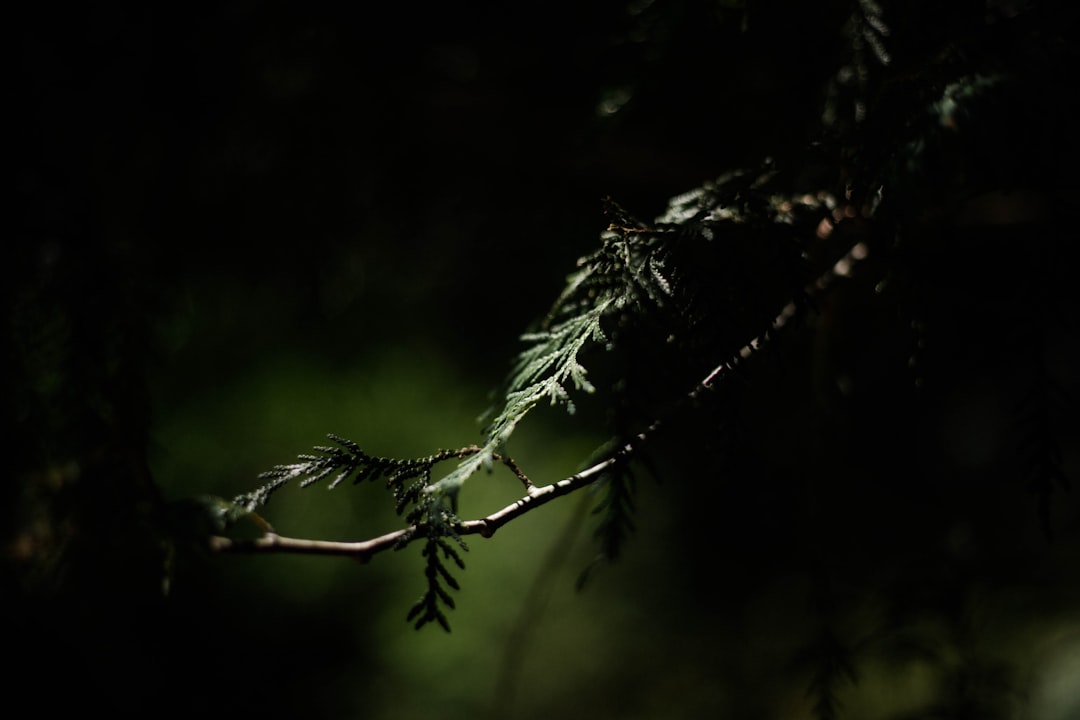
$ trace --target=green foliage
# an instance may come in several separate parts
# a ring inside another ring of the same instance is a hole
[[[299,480],[300,488],[328,480],[327,485],[331,490],[348,478],[352,478],[353,484],[385,478],[386,486],[392,491],[395,501],[395,510],[401,515],[409,505],[418,505],[424,489],[430,484],[432,468],[438,463],[461,455],[468,451],[439,451],[423,458],[403,460],[368,455],[353,441],[331,434],[327,437],[341,446],[315,446],[315,454],[301,454],[296,463],[277,465],[259,476],[269,481],[256,490],[237,497],[233,503],[249,512],[269,501],[271,495],[292,480]]]
[[[453,547],[446,541],[441,533],[445,533],[457,541],[461,548],[467,550],[467,546],[453,530],[453,524],[458,519],[448,512],[436,498],[428,501],[438,504],[435,508],[426,510],[425,516],[429,518],[438,518],[439,522],[435,523],[430,522],[425,523],[423,531],[427,538],[422,553],[426,560],[425,576],[428,582],[428,589],[409,611],[407,619],[415,622],[415,628],[419,629],[429,622],[436,621],[446,632],[451,630],[445,613],[440,609],[440,603],[452,609],[455,607],[453,599],[444,588],[443,584],[455,590],[459,589],[459,585],[446,567],[444,560],[451,560],[462,570],[465,566],[463,560]]]
[[[463,551],[468,548],[455,529],[460,520],[451,504],[455,498],[436,491],[432,481],[432,469],[438,464],[451,459],[477,455],[483,451],[475,446],[456,451],[442,450],[425,457],[403,460],[370,455],[354,442],[330,433],[329,438],[339,446],[315,446],[313,454],[301,454],[295,463],[278,465],[260,475],[267,483],[251,492],[240,495],[233,500],[233,517],[252,512],[269,501],[271,495],[291,481],[297,481],[301,488],[324,482],[331,490],[349,478],[355,484],[383,479],[393,496],[397,514],[402,516],[411,528],[397,541],[397,548],[403,548],[414,540],[425,539],[423,555],[426,559],[427,590],[408,614],[408,620],[415,620],[417,629],[434,620],[449,632],[449,624],[439,604],[452,608],[455,604],[443,585],[455,590],[459,587],[443,561],[451,560],[462,570],[465,564],[445,538],[451,538]]]

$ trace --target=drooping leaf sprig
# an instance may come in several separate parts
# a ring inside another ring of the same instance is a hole
[[[294,480],[302,488],[323,482],[331,490],[350,478],[354,484],[382,479],[393,495],[397,514],[403,517],[409,529],[399,537],[395,547],[400,550],[415,540],[422,539],[426,542],[422,552],[426,565],[427,590],[407,614],[418,628],[430,622],[436,622],[449,632],[449,624],[440,606],[455,607],[447,588],[456,590],[460,587],[444,561],[449,560],[461,570],[465,565],[451,541],[464,551],[469,550],[456,528],[462,523],[456,512],[456,496],[431,491],[433,468],[441,462],[477,455],[482,449],[474,445],[455,450],[440,450],[428,456],[410,459],[397,459],[372,455],[363,451],[357,443],[331,433],[328,437],[338,445],[314,447],[314,453],[299,454],[296,462],[277,465],[258,476],[267,482],[256,490],[237,496],[232,502],[237,514],[248,513],[267,503],[275,492]],[[490,459],[504,462],[529,489],[532,484],[511,459],[491,454]]]

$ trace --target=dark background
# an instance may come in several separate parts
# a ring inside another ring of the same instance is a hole
[[[145,523],[146,508],[207,493],[228,497],[254,487],[257,474],[337,432],[382,455],[413,456],[477,440],[475,420],[518,349],[517,336],[548,307],[577,258],[596,245],[606,195],[645,219],[661,213],[668,199],[732,168],[796,156],[816,132],[829,79],[843,62],[845,3],[600,2],[529,6],[384,3],[351,8],[295,3],[221,2],[202,10],[40,5],[13,21],[14,210],[5,273],[9,467],[4,590],[14,637],[12,688],[40,708],[169,716],[299,713],[310,717],[695,717],[733,711],[743,717],[809,717],[805,690],[817,667],[849,661],[860,669],[858,687],[833,673],[854,717],[894,717],[938,701],[956,708],[1031,702],[1045,720],[1077,698],[1055,699],[1056,678],[1077,669],[1076,495],[1054,494],[1055,542],[1047,541],[1017,453],[1016,407],[1034,377],[1046,377],[1076,397],[1077,336],[1048,329],[1036,343],[1017,344],[1033,317],[1012,311],[1024,288],[1069,288],[1067,267],[1068,208],[1036,232],[993,236],[928,230],[915,245],[923,268],[918,320],[931,325],[924,394],[913,391],[911,314],[871,292],[887,271],[873,262],[784,345],[786,361],[750,371],[749,389],[730,393],[738,428],[718,441],[712,414],[687,423],[667,446],[662,485],[642,480],[637,534],[624,558],[579,595],[572,580],[595,552],[574,497],[472,545],[451,633],[412,630],[403,617],[423,581],[416,552],[381,556],[365,567],[342,559],[205,557],[180,544],[167,599],[162,599],[160,527]],[[362,540],[394,526],[378,488],[342,488],[330,497],[315,489],[274,500],[265,515],[285,535]],[[515,451],[539,483],[566,477],[605,435],[583,419],[539,412]],[[1051,410],[1041,435],[1058,439],[1067,475],[1077,476],[1076,412]],[[514,498],[515,487],[477,488],[465,515],[476,516]],[[1070,109],[1045,96],[1039,109],[1057,129]],[[1072,177],[1040,154],[1033,171]],[[924,30],[936,39],[949,30],[944,20]],[[898,27],[921,27],[915,9]]]

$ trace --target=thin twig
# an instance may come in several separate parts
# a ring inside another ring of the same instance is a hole
[[[364,561],[377,553],[396,547],[407,535],[406,543],[422,536],[415,525],[364,541],[354,542],[327,541],[293,538],[270,533],[254,539],[235,539],[219,536],[210,537],[209,544],[211,550],[222,553],[285,553],[345,556]],[[544,487],[532,486],[528,493],[513,503],[482,519],[466,521],[454,528],[460,536],[478,534],[486,538],[491,537],[496,530],[513,519],[533,509],[590,484],[621,457],[632,452],[632,446],[627,444],[612,456],[581,472]],[[643,432],[638,438],[645,439]]]

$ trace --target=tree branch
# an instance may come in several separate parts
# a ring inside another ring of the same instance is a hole
[[[506,523],[551,501],[592,484],[611,466],[633,455],[635,446],[645,442],[663,423],[657,419],[644,431],[603,460],[578,473],[543,487],[534,486],[509,457],[499,457],[526,486],[526,495],[484,518],[462,522],[454,528],[459,535],[479,535],[488,539]],[[365,562],[378,553],[400,547],[424,536],[416,524],[368,540],[356,542],[327,541],[285,537],[272,532],[255,539],[234,539],[221,536],[211,536],[207,544],[212,552],[235,554],[266,553],[283,553],[342,556]],[[819,294],[828,288],[837,278],[849,275],[856,264],[867,257],[868,249],[864,242],[856,242],[849,251],[805,288],[805,292],[811,296]],[[685,396],[692,401],[712,388],[723,374],[730,370],[734,361],[727,361],[715,368]],[[794,301],[787,304],[773,321],[770,332],[782,328],[796,313],[797,305]],[[738,359],[746,359],[770,338],[767,334],[751,340],[738,351]]]
[[[422,536],[414,525],[366,541],[354,542],[327,541],[291,538],[269,533],[255,539],[241,540],[214,535],[208,540],[211,551],[223,553],[286,553],[345,556],[365,562],[377,553],[397,547],[402,540],[409,542]],[[482,519],[466,521],[455,527],[459,535],[480,535],[489,539],[503,524],[552,500],[591,484],[608,468],[621,458],[632,453],[632,444],[628,443],[613,455],[583,471],[547,486],[530,488],[526,495],[509,505]],[[638,440],[643,440],[651,429],[636,436]]]

